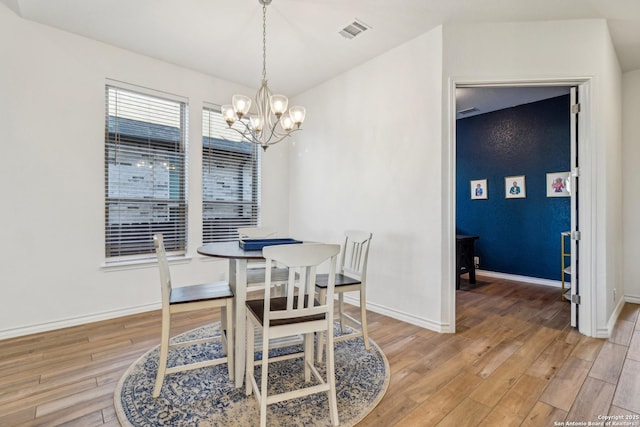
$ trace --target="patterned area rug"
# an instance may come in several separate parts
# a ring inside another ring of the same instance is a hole
[[[118,418],[122,426],[259,426],[259,408],[254,396],[245,396],[244,387],[237,390],[228,379],[228,373],[226,364],[166,375],[160,396],[154,400],[151,395],[156,373],[159,347],[155,347],[133,363],[120,380],[115,391],[114,401]],[[335,347],[336,381],[340,426],[353,426],[361,420],[377,405],[386,391],[389,381],[389,368],[387,360],[376,344],[371,340],[371,350],[366,352],[362,337],[336,342]],[[321,393],[268,406],[267,423],[271,426],[330,426],[328,403],[326,393]],[[270,388],[281,390],[296,386],[295,379],[299,377],[299,384],[304,382],[302,359],[291,359],[270,364]],[[195,347],[180,348],[170,351],[168,366],[201,360],[222,352],[220,341]],[[220,324],[215,323],[180,335],[175,341],[217,335]],[[294,346],[270,351],[273,354],[284,354],[301,348]],[[319,367],[320,374],[324,375],[324,362]],[[257,377],[261,368],[256,364]],[[340,329],[336,323],[336,335]],[[262,356],[256,352],[256,360]],[[285,379],[278,383],[277,378]]]

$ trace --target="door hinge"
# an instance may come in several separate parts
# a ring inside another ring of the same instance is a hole
[[[574,177],[580,177],[580,171],[579,167],[577,167],[572,170],[571,175]]]
[[[572,114],[576,114],[580,112],[581,110],[581,109],[580,103],[576,103],[571,106],[571,112]]]
[[[571,232],[571,237],[572,239],[577,241],[581,240],[581,232],[578,230]]]
[[[581,305],[581,299],[579,294],[572,294],[571,297],[571,303],[579,305],[580,303]]]

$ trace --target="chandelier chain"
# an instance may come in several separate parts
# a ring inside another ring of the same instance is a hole
[[[267,9],[266,3],[263,3],[263,60],[262,79],[266,81],[266,7]]]

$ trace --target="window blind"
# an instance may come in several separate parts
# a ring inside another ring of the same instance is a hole
[[[187,195],[186,190],[186,103],[106,85],[105,163],[105,254],[108,262],[154,256],[153,234],[162,232],[167,252],[173,254],[184,254],[186,250]]]
[[[240,141],[239,135],[228,127],[218,109],[205,107],[203,111],[203,215],[203,243],[238,240],[237,229],[241,227],[254,227],[259,224],[260,210],[260,151],[257,145]]]

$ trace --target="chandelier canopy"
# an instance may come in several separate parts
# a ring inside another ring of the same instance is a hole
[[[265,150],[270,146],[275,144],[290,136],[295,131],[299,130],[306,113],[305,108],[300,106],[293,106],[288,109],[288,97],[279,94],[273,95],[268,87],[266,69],[266,9],[272,0],[258,0],[263,7],[263,56],[262,83],[255,97],[255,103],[258,114],[250,114],[249,111],[253,101],[248,97],[243,95],[233,95],[231,105],[222,105],[221,110],[222,115],[229,127],[239,133],[243,140],[259,145]]]

